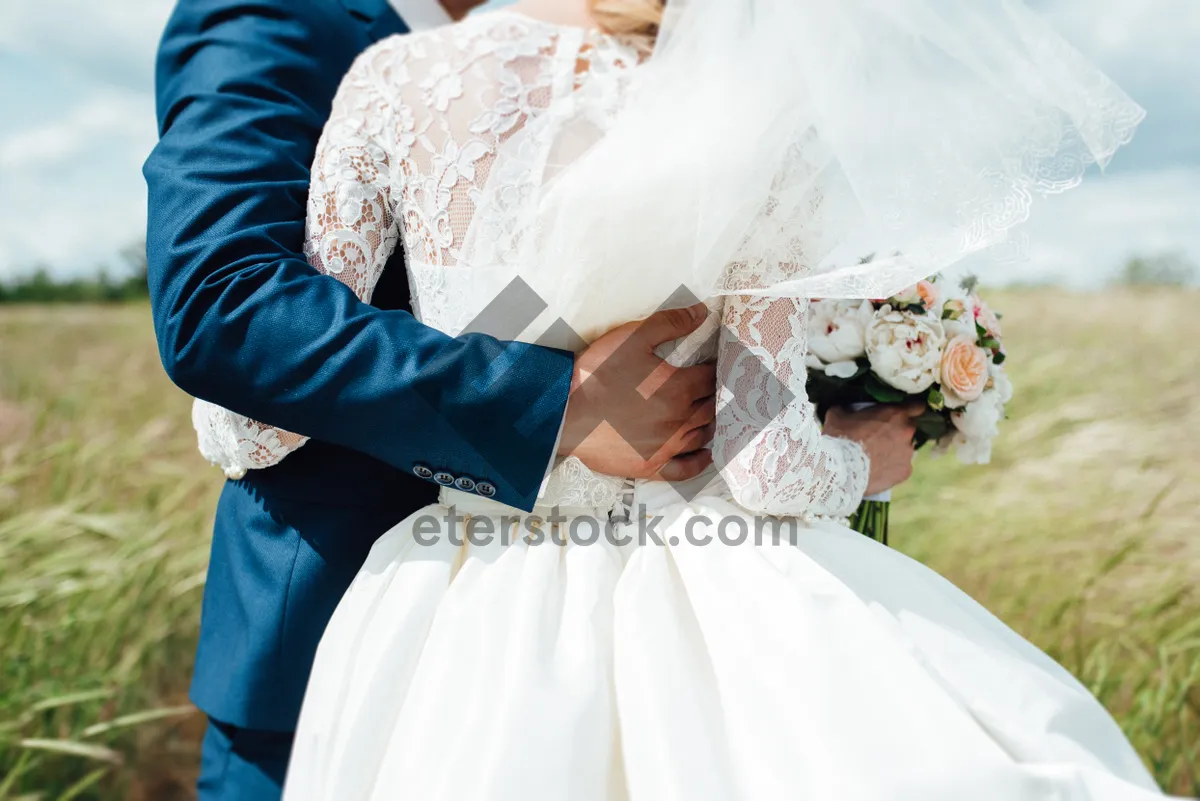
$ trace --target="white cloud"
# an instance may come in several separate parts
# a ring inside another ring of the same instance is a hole
[[[70,110],[62,118],[44,125],[20,131],[0,142],[0,169],[19,171],[32,171],[49,166],[56,166],[75,158],[99,139],[111,137],[138,145],[152,145],[155,132],[153,122],[147,120],[145,97],[110,90],[97,92],[84,103]]]
[[[18,112],[0,117],[0,247],[0,278],[46,263],[58,274],[86,273],[112,258],[113,253],[144,235],[145,189],[139,168],[155,141],[152,59],[173,0],[5,0],[0,31],[0,55],[8,54],[8,67],[0,73],[0,96],[16,100]]]
[[[1150,112],[1134,144],[1114,162],[1117,169],[1154,169],[1169,165],[1200,164],[1200,139],[1194,132],[1200,128],[1200,69],[1195,68],[1200,47],[1200,3],[1195,0],[1041,0],[1038,8],[1087,56],[1100,64],[1135,99]]]
[[[1200,39],[1200,9],[1194,0],[1053,0],[1043,0],[1035,5],[1059,29],[1068,32],[1073,43],[1090,56],[1110,64],[1119,61],[1135,61],[1142,64],[1155,63],[1182,67],[1194,58],[1196,44]]]
[[[152,67],[155,47],[174,0],[0,0],[0,106],[18,111],[0,116],[0,277],[41,261],[61,272],[83,272],[143,234],[145,191],[139,167],[154,142]],[[1128,252],[1186,248],[1200,261],[1200,139],[1200,72],[1193,63],[1200,48],[1200,0],[1031,0],[1060,30],[1115,77],[1151,114],[1132,146],[1116,157],[1113,174],[1051,201],[1030,227],[1033,240],[1032,260],[1023,270],[1042,275],[1049,271],[1081,284],[1100,271],[1113,269]]]
[[[21,130],[0,141],[0,171],[5,177],[0,190],[0,278],[43,262],[63,274],[89,272],[122,247],[141,237],[145,216],[145,191],[139,167],[156,140],[151,104],[140,94],[112,89],[97,90],[82,104],[62,110],[60,116],[42,124]]]
[[[1025,231],[1029,239],[1029,262],[981,269],[983,276],[991,283],[1010,281],[1059,282],[1085,289],[1105,284],[1132,254],[1152,255],[1180,251],[1200,265],[1200,166],[1093,176],[1075,190],[1047,199],[1036,211]]]
[[[55,68],[77,71],[83,80],[108,83],[146,91],[152,91],[153,59],[158,39],[173,5],[172,0],[5,0],[0,29],[0,48],[38,57]]]

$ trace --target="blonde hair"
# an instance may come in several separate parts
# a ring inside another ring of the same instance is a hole
[[[591,14],[599,26],[607,33],[623,36],[642,37],[653,39],[657,34],[662,21],[666,0],[589,0]]]

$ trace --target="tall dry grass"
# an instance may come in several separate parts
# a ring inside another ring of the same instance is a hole
[[[115,307],[25,307],[0,310],[0,618],[0,798],[188,798],[200,718],[187,707],[186,690],[207,557],[208,529],[219,481],[195,453],[186,398],[169,384],[158,363],[146,306]]]
[[[1190,345],[1200,335],[1199,292],[1174,289],[1077,294],[1045,289],[993,294],[1004,315],[1005,341],[1016,394],[989,467],[964,469],[949,459],[923,461],[913,482],[897,491],[898,544],[902,550],[939,570],[1083,680],[1112,711],[1165,788],[1190,796],[1200,794],[1200,475],[1200,365]]]
[[[189,799],[202,719],[186,707],[186,689],[195,637],[211,515],[221,477],[194,452],[186,398],[171,386],[159,369],[147,308],[0,308],[0,799]],[[1002,309],[1017,395],[991,467],[963,469],[949,459],[921,462],[916,479],[898,492],[893,515],[894,544],[944,573],[1082,678],[1111,709],[1163,784],[1180,794],[1200,794],[1200,540],[1195,535],[1200,502],[1200,377],[1191,344],[1200,341],[1199,295],[1172,290],[1077,295],[1041,290],[991,294]]]

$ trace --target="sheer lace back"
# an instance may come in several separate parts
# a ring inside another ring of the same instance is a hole
[[[591,31],[548,24],[502,11],[434,31],[386,40],[361,56],[340,89],[313,168],[305,251],[314,268],[339,280],[368,302],[385,264],[398,246],[404,248],[415,312],[424,323],[457,336],[519,269],[520,237],[527,233],[513,213],[527,198],[522,194],[571,153],[551,152],[564,144],[554,137],[554,116],[581,118],[601,132],[620,104],[645,51],[640,45]],[[670,360],[680,363],[718,357],[719,432],[713,450],[730,496],[752,509],[781,514],[849,514],[866,489],[866,458],[856,445],[823,437],[804,393],[805,302],[731,297],[710,300],[711,322],[674,350]],[[198,402],[195,420],[205,454],[232,475],[278,462],[305,439]],[[771,270],[801,270],[817,203],[801,204],[785,217],[769,206],[743,245],[741,256]],[[556,305],[588,310],[592,336],[619,325],[644,287],[591,274],[575,276],[542,317],[571,316]],[[545,482],[541,500],[548,504],[613,506],[628,487],[620,477],[596,475],[574,457],[562,460]],[[622,275],[653,275],[655,257],[630,252]],[[505,159],[505,174],[493,174],[496,152],[510,141],[519,142],[520,159]],[[520,332],[489,331],[507,339],[537,337],[537,325]],[[651,310],[664,299],[640,298]],[[566,262],[553,270],[586,269]],[[718,324],[725,327],[716,348]]]
[[[506,206],[534,170],[544,167],[545,154],[531,153],[531,162],[505,175],[491,176],[496,150],[551,106],[552,100],[573,93],[606,96],[603,84],[638,60],[641,53],[632,45],[586,30],[545,25],[516,15],[498,13],[437,30],[385,41],[364,54],[342,87],[314,172],[315,216],[309,217],[309,258],[318,269],[336,276],[368,300],[384,263],[378,252],[393,250],[392,236],[401,235],[411,281],[413,305],[421,321],[453,334],[461,332],[476,311],[467,298],[488,298],[490,290],[477,285],[514,257],[513,232]],[[486,244],[469,264],[462,261],[467,234]]]

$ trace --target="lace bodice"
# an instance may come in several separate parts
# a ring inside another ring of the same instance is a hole
[[[385,40],[362,55],[342,84],[314,163],[308,208],[306,253],[314,268],[337,279],[368,301],[394,249],[404,247],[415,313],[426,324],[456,336],[501,288],[517,248],[507,236],[506,201],[522,192],[526,175],[514,168],[511,175],[491,175],[496,149],[565,93],[594,111],[598,126],[616,108],[644,53],[637,44],[583,29],[551,25],[508,12],[495,12],[438,30]],[[848,515],[862,498],[867,483],[868,459],[856,443],[824,437],[805,394],[806,300],[730,297],[709,300],[710,322],[673,350],[669,360],[679,364],[717,356],[718,365],[718,422],[713,456],[725,483],[720,490],[749,509],[774,514]],[[305,439],[197,400],[194,416],[202,453],[233,477],[276,463],[304,444]],[[576,458],[563,459],[547,477],[540,502],[568,506],[609,506],[626,485],[622,478],[594,474]],[[588,294],[566,299],[573,308],[588,308],[588,322],[575,328],[588,338],[627,321],[620,318],[637,286],[616,286],[600,277],[574,283]],[[506,339],[535,339],[543,330],[534,326],[522,333],[490,331]],[[464,259],[464,243],[474,236],[471,252],[488,258]],[[547,153],[530,152],[528,165],[545,164]]]

